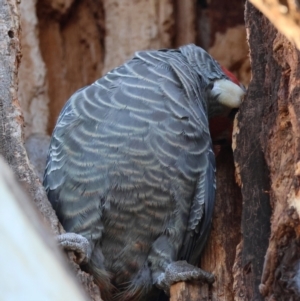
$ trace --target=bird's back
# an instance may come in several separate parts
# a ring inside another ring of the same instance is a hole
[[[79,233],[88,238],[96,249],[100,248],[104,259],[104,268],[113,275],[113,283],[126,289],[138,277],[144,277],[145,284],[149,286],[149,276],[146,268],[147,258],[155,240],[162,235],[167,235],[174,246],[173,260],[177,260],[188,225],[192,206],[201,215],[202,205],[192,204],[199,175],[207,169],[209,162],[207,152],[211,151],[207,117],[201,79],[188,63],[179,51],[138,52],[135,58],[115,69],[91,85],[80,90],[72,96],[63,109],[53,133],[44,182],[49,199],[66,231]],[[147,272],[140,273],[141,269]]]

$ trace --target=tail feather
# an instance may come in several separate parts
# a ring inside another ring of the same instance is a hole
[[[105,301],[112,301],[113,299],[113,294],[117,292],[117,290],[113,285],[111,281],[112,277],[112,276],[106,269],[104,264],[105,260],[100,246],[98,243],[90,242],[93,246],[93,251],[90,258],[88,262],[83,268],[90,274],[94,277],[94,282],[99,286],[101,294],[102,299]]]
[[[118,293],[114,294],[114,298],[113,296],[114,301],[125,301],[123,300],[129,301],[133,301],[142,300],[141,297],[145,295],[149,289],[147,286],[143,286],[135,284],[136,283],[131,282],[126,288],[120,290]]]
[[[112,301],[114,300],[113,296],[114,294],[117,290],[111,283],[110,278],[111,280],[111,275],[104,269],[96,267],[94,263],[91,261],[90,263],[86,265],[86,268],[89,273],[94,276],[94,280],[97,285],[99,286],[101,294],[101,298],[105,301]]]

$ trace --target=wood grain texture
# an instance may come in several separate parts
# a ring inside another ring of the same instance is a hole
[[[268,106],[268,91],[262,85],[266,77],[265,68],[266,61],[271,57],[272,49],[265,41],[273,38],[276,33],[273,29],[269,28],[269,22],[247,1],[246,8],[246,24],[249,34],[250,55],[252,66],[253,77],[248,89],[247,95],[242,103],[238,117],[238,134],[236,140],[236,147],[234,154],[237,171],[240,177],[243,200],[242,225],[241,224],[242,236],[242,241],[239,260],[238,260],[235,272],[235,282],[240,284],[235,287],[236,289],[235,293],[237,300],[263,300],[258,288],[264,262],[264,258],[270,233],[270,225],[271,209],[269,196],[268,192],[270,188],[268,167],[266,163],[264,154],[261,148],[262,137],[258,135],[260,134],[264,126],[262,122],[263,118]],[[271,67],[276,69],[276,65],[271,65]]]
[[[47,75],[49,96],[50,100],[49,105],[49,121],[48,130],[51,133],[56,122],[57,117],[63,106],[67,100],[75,91],[84,86],[90,84],[95,80],[101,76],[103,64],[103,40],[104,36],[103,21],[103,9],[101,0],[73,1],[57,1],[39,0],[36,7],[39,23],[39,37],[40,47],[43,59],[47,67]]]
[[[20,3],[20,20],[22,29],[20,38],[20,42],[22,46],[22,58],[18,74],[18,80],[19,84],[18,91],[18,96],[24,117],[24,134],[26,138],[33,133],[37,133],[47,134],[49,103],[48,88],[46,84],[46,67],[41,54],[38,33],[38,21],[35,9],[37,0],[27,0]]]
[[[238,119],[238,133],[236,143],[235,157],[238,173],[241,183],[244,203],[242,221],[243,242],[240,246],[240,260],[236,263],[235,275],[237,300],[298,300],[300,293],[298,268],[300,260],[299,251],[299,158],[300,143],[299,134],[299,101],[300,81],[299,52],[294,45],[275,29],[268,19],[264,16],[248,2],[246,6],[246,25],[248,29],[252,72],[252,79],[247,96],[241,107]]]
[[[103,74],[115,67],[122,64],[131,57],[133,56],[134,52],[140,50],[166,48],[170,48],[174,31],[174,20],[173,16],[174,12],[173,1],[169,0],[152,0],[148,1],[144,0],[103,0],[104,5],[106,34],[105,37],[105,50]]]
[[[0,153],[13,170],[17,177],[26,187],[32,198],[55,233],[59,232],[58,220],[51,206],[48,201],[44,190],[29,163],[23,143],[23,132],[24,120],[17,96],[18,87],[17,84],[17,74],[20,61],[20,22],[17,1],[9,0],[0,0],[0,19],[3,20],[0,24],[0,75],[1,79],[0,84]]]
[[[0,52],[0,104],[0,153],[13,171],[17,179],[26,190],[31,200],[32,204],[35,204],[42,215],[43,222],[51,229],[52,233],[57,234],[63,231],[63,230],[48,200],[43,187],[29,162],[24,146],[23,134],[24,121],[17,95],[18,87],[17,75],[21,57],[20,50],[20,17],[18,7],[18,1],[10,0],[0,0]],[[92,281],[91,277],[80,271],[77,276],[81,281],[85,289],[89,294],[93,300],[100,300],[100,295],[99,290]],[[73,269],[79,271],[79,267],[74,263],[72,263]],[[14,215],[12,214],[10,218],[13,222]]]

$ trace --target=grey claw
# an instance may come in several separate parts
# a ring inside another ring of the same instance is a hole
[[[73,251],[75,252],[77,256],[77,260],[78,264],[80,264],[89,260],[91,253],[91,247],[89,242],[86,238],[79,234],[73,233],[65,233],[58,236],[57,240],[60,246],[64,249],[68,251]]]
[[[177,261],[169,264],[166,269],[164,273],[161,274],[158,278],[156,285],[163,290],[168,294],[170,289],[170,286],[176,282],[196,280],[204,282],[211,284],[215,281],[214,275],[194,266],[189,264],[185,261]]]

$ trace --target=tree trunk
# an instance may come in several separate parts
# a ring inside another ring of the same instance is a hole
[[[31,197],[34,201],[55,233],[59,233],[59,227],[57,218],[47,199],[45,192],[32,169],[27,157],[23,142],[23,131],[24,121],[17,95],[18,88],[17,77],[21,54],[19,38],[20,32],[20,25],[18,5],[16,0],[0,0],[0,19],[3,20],[0,24],[0,73],[1,77],[0,86],[0,112],[1,116],[0,125],[0,154],[3,156],[15,173],[18,179],[27,189]]]
[[[236,290],[243,296],[242,300],[263,300],[262,294],[268,300],[299,300],[300,296],[299,251],[299,166],[300,151],[299,128],[300,105],[299,92],[299,76],[300,72],[299,53],[295,46],[279,33],[269,21],[248,2],[246,8],[246,24],[249,34],[250,56],[252,66],[252,80],[249,86],[247,96],[240,109],[238,120],[238,131],[236,142],[235,156],[237,171],[242,186],[243,204],[242,226],[243,242],[240,261],[241,267],[235,275],[237,283]]]
[[[236,300],[263,300],[258,289],[260,283],[266,250],[270,233],[270,219],[271,215],[269,173],[262,147],[262,144],[267,140],[268,136],[263,137],[262,132],[265,125],[263,121],[270,105],[267,102],[271,88],[266,89],[264,85],[267,80],[270,85],[277,82],[269,77],[274,71],[274,61],[269,62],[270,73],[266,74],[266,61],[272,57],[272,48],[271,44],[276,32],[266,19],[251,5],[247,2],[245,15],[246,17],[246,24],[249,34],[250,57],[252,73],[252,80],[248,88],[247,96],[241,106],[238,116],[238,121],[236,137],[236,144],[234,152],[236,164],[237,179],[241,186],[243,202],[242,222],[241,226],[242,238],[240,245],[234,273],[235,280]],[[276,98],[276,93],[272,92],[272,96]]]
[[[0,0],[0,113],[0,153],[10,165],[19,181],[23,183],[30,196],[55,234],[63,231],[47,199],[43,188],[28,160],[23,143],[23,136],[28,137],[34,133],[50,134],[62,107],[70,95],[83,86],[91,83],[107,71],[128,59],[136,50],[154,48],[177,47],[184,43],[195,42],[206,49],[227,68],[234,72],[246,86],[251,78],[245,27],[243,23],[244,0],[211,1],[145,0],[128,1],[118,0],[27,0],[21,2],[21,13],[22,37],[19,31],[20,24],[17,0]],[[270,22],[250,4],[246,2],[245,18],[251,59],[252,79],[236,120],[233,148],[234,157],[230,148],[223,148],[217,158],[217,194],[212,231],[200,263],[202,268],[215,274],[216,282],[211,286],[195,283],[179,283],[171,287],[171,300],[211,300],[215,301],[260,300],[298,300],[300,295],[299,280],[300,276],[299,205],[300,148],[299,137],[299,54],[294,45],[276,31]],[[72,263],[78,277],[93,300],[100,300],[99,291],[89,276]],[[17,76],[21,56],[19,39],[23,44],[18,91]]]
[[[55,234],[61,233],[63,230],[47,198],[45,191],[33,169],[29,161],[25,150],[23,138],[24,134],[23,129],[24,125],[24,121],[17,95],[18,89],[17,77],[21,54],[20,53],[20,18],[17,0],[0,0],[0,78],[0,113],[1,117],[0,122],[0,153],[12,169],[16,177],[26,190],[30,197],[42,214],[44,221],[52,231]],[[76,273],[86,291],[94,301],[100,300],[100,295],[99,290],[93,282],[92,277],[81,271],[77,265],[72,261],[72,268]],[[12,225],[19,222],[18,219],[14,222],[14,216],[10,216]],[[5,169],[0,168],[3,177],[5,174]],[[6,217],[3,210],[2,218]],[[41,268],[44,263],[41,262]],[[0,194],[2,196],[3,189]],[[5,204],[3,199],[3,206]]]

